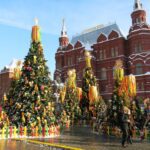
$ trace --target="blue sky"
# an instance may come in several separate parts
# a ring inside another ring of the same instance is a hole
[[[134,0],[73,0],[0,0],[0,70],[6,65],[10,63],[13,58],[22,59],[27,55],[29,49],[31,38],[31,27],[33,26],[35,17],[39,18],[39,25],[41,26],[42,36],[42,41],[44,48],[44,52],[45,56],[48,61],[47,65],[48,65],[51,72],[53,74],[55,67],[55,53],[57,49],[58,45],[58,39],[60,34],[62,19],[65,18],[67,26],[68,34],[69,38],[87,28],[100,24],[106,25],[110,23],[116,22],[119,26],[125,35],[127,35],[129,28],[131,24],[131,20],[130,15],[133,9]],[[147,20],[150,24],[150,0],[142,0],[143,6],[147,12]]]

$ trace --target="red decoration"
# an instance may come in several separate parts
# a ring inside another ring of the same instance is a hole
[[[45,137],[45,127],[43,127],[42,130],[42,136]]]
[[[41,88],[42,92],[44,89],[44,85],[42,85]]]

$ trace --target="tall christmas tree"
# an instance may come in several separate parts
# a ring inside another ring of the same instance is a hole
[[[46,65],[46,61],[44,57],[42,43],[41,45],[40,28],[36,19],[36,24],[32,28],[32,40],[30,48],[28,53],[26,57],[25,58],[21,72],[21,76],[15,80],[12,89],[11,87],[9,93],[7,97],[7,102],[4,103],[4,108],[6,112],[9,117],[10,123],[19,126],[19,125],[30,126],[34,126],[32,127],[39,125],[45,126],[55,122],[56,118],[55,119],[52,97],[51,85],[50,74]]]

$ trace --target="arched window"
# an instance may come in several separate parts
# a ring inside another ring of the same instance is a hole
[[[107,79],[107,72],[106,68],[102,68],[100,74],[101,72],[100,79],[105,80]]]
[[[138,75],[143,73],[142,63],[141,65],[141,63],[137,63],[135,66],[135,74]]]

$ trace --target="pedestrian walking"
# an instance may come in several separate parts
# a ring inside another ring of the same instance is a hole
[[[130,138],[129,133],[129,112],[130,110],[126,107],[123,108],[122,123],[121,127],[122,133],[122,144],[121,142],[122,146],[122,147],[126,147],[128,145],[126,145],[129,138]]]
[[[132,119],[130,110],[128,110],[128,117],[129,115],[128,124],[128,134],[127,143],[132,144],[133,130],[133,119]]]

